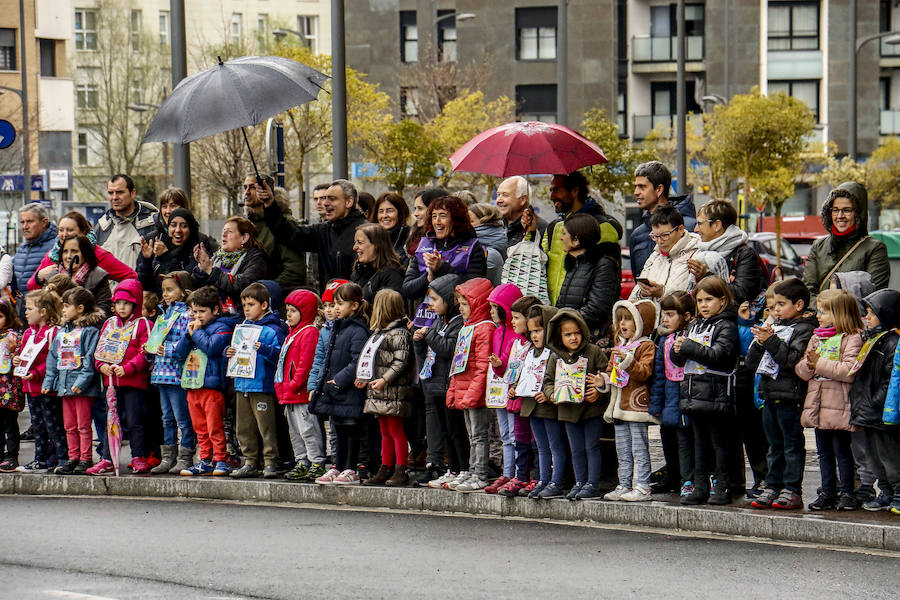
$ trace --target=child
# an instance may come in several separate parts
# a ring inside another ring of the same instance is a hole
[[[572,309],[562,309],[548,321],[546,335],[547,347],[552,351],[544,377],[543,390],[534,397],[538,403],[552,402],[557,406],[559,421],[564,422],[571,452],[576,481],[566,498],[572,500],[594,498],[600,496],[599,483],[601,464],[600,436],[603,425],[603,413],[607,405],[608,393],[601,394],[602,377],[599,381],[594,375],[606,369],[609,357],[597,346],[589,343],[590,333],[587,325],[580,313]],[[551,483],[544,488],[539,497],[543,499],[561,497],[563,489]]]
[[[680,409],[680,385],[684,378],[684,370],[673,362],[671,353],[675,340],[685,334],[688,326],[696,311],[695,299],[687,292],[678,290],[668,294],[661,299],[662,321],[660,332],[664,337],[660,340],[654,364],[654,376],[648,413],[661,420],[660,437],[675,434],[677,453],[671,452],[671,445],[663,443],[662,447],[666,462],[667,475],[674,478],[676,471],[680,478],[678,485],[681,497],[689,495],[693,490],[694,452],[694,439],[690,422]]]
[[[498,422],[501,441],[503,462],[501,476],[491,484],[484,488],[485,493],[494,494],[515,476],[514,413],[507,410],[508,392],[504,393],[502,383],[505,377],[513,343],[525,341],[521,334],[516,333],[512,325],[512,304],[523,296],[521,292],[514,284],[505,283],[497,286],[488,297],[491,319],[496,326],[492,336],[491,353],[489,358],[491,366],[488,372],[487,395],[486,400],[489,408],[494,409]],[[492,390],[500,392],[491,395]]]
[[[363,392],[354,386],[357,363],[362,349],[370,335],[364,314],[367,307],[361,287],[353,283],[344,283],[334,291],[336,318],[317,386],[313,410],[317,414],[330,416],[336,433],[337,449],[335,467],[316,479],[316,483],[324,485],[347,485],[358,484],[360,480],[358,472],[354,469],[358,464],[361,437],[363,433],[362,420],[365,397]]]
[[[888,398],[895,403],[900,389],[900,366],[896,350],[898,346],[898,334],[894,328],[900,326],[900,292],[890,289],[881,289],[862,299],[866,309],[864,343],[852,371],[856,371],[856,377],[850,390],[851,414],[851,424],[860,427],[865,431],[869,465],[877,478],[880,495],[864,503],[863,508],[870,511],[890,510],[893,514],[900,514],[900,446],[896,424],[890,425],[885,423],[885,410]],[[890,380],[885,379],[890,371]]]
[[[69,460],[55,469],[55,474],[85,474],[92,465],[91,405],[102,395],[93,359],[99,336],[98,325],[103,321],[103,312],[95,305],[93,295],[81,285],[64,292],[62,315],[65,327],[53,339],[47,359],[45,376],[42,384],[41,395],[45,396],[54,390],[62,401],[63,420],[66,432]],[[104,430],[97,432],[98,436],[107,435]]]
[[[401,295],[394,290],[383,289],[377,292],[374,299],[371,324],[373,333],[363,349],[358,362],[356,388],[366,390],[365,413],[376,415],[381,435],[381,465],[377,473],[366,481],[364,485],[406,486],[410,479],[407,473],[408,443],[404,428],[404,420],[412,415],[411,402],[415,378],[412,336],[407,326],[408,320],[405,314],[405,303]]]
[[[774,285],[774,310],[775,324],[752,328],[754,339],[747,353],[747,367],[760,375],[758,394],[763,403],[763,422],[769,446],[766,488],[750,505],[756,508],[802,509],[802,482],[805,465],[805,440],[800,419],[801,407],[807,391],[807,382],[799,378],[794,369],[804,357],[809,340],[817,323],[813,315],[806,312],[810,297],[808,288],[798,278],[789,278]]]
[[[189,274],[183,270],[165,275],[161,282],[161,292],[166,309],[162,317],[157,320],[144,349],[153,356],[150,384],[157,389],[160,397],[163,429],[162,461],[150,471],[154,474],[172,473],[176,474],[191,467],[198,439],[191,423],[186,391],[181,385],[183,362],[175,358],[175,350],[180,341],[186,336],[191,318],[185,300],[190,293],[192,283]],[[144,292],[145,300],[148,294],[156,295],[151,292]],[[178,446],[178,431],[182,435]]]
[[[130,449],[133,459],[131,464],[134,474],[148,474],[151,468],[145,460],[149,454],[146,450],[144,423],[146,407],[145,398],[149,384],[149,364],[143,349],[149,335],[149,323],[142,317],[143,289],[138,279],[126,279],[117,285],[112,296],[114,315],[103,323],[94,357],[98,371],[104,376],[103,385],[114,388],[122,426],[130,445]]]
[[[531,348],[526,357],[514,392],[520,401],[520,418],[527,418],[537,447],[539,478],[536,482],[531,482],[518,493],[532,499],[540,499],[546,490],[547,497],[560,497],[563,493],[563,481],[566,464],[566,438],[564,426],[558,419],[557,405],[548,401],[538,402],[535,397],[540,394],[551,353],[547,346],[546,325],[557,312],[557,308],[535,304],[528,311],[527,327],[531,343]]]
[[[22,327],[14,307],[5,301],[0,301],[0,449],[3,459],[0,463],[0,472],[14,472],[18,467],[19,439],[18,415],[24,409],[21,381],[13,375],[13,363],[12,358],[16,353],[18,338],[18,332]]]
[[[540,302],[536,296],[523,296],[511,304],[511,325],[515,334],[521,338],[515,340],[510,351],[505,381],[509,388],[508,393],[507,411],[513,416],[513,425],[515,476],[509,481],[498,489],[498,493],[507,497],[517,497],[520,491],[531,485],[532,491],[538,482],[531,479],[532,461],[532,444],[533,438],[528,417],[521,416],[521,398],[516,395],[515,390],[521,375],[524,364],[533,347],[528,338],[527,316],[530,309]]]
[[[21,472],[46,472],[51,465],[49,459],[54,456],[59,460],[64,460],[68,455],[66,436],[63,426],[61,405],[55,396],[55,391],[51,390],[49,395],[42,394],[41,390],[46,370],[47,357],[62,316],[62,305],[58,296],[46,290],[36,290],[28,293],[25,299],[25,315],[28,327],[23,333],[19,354],[13,358],[14,374],[20,378],[28,401],[32,427],[35,437],[35,454],[33,462],[20,466],[17,470]]]
[[[743,302],[738,309],[738,330],[740,349],[740,357],[736,377],[736,409],[737,425],[740,437],[736,442],[732,483],[736,495],[743,486],[748,499],[755,499],[764,489],[767,470],[767,460],[768,444],[762,422],[762,414],[758,407],[763,405],[757,396],[758,381],[760,376],[747,367],[746,356],[753,339],[752,327],[761,322],[763,316],[762,305],[758,303]],[[770,306],[774,311],[774,286],[770,286],[762,295],[766,307]],[[754,479],[752,486],[747,488],[746,470],[744,453],[751,469]]]
[[[319,300],[315,294],[307,290],[298,289],[289,293],[285,301],[287,325],[291,328],[281,350],[275,377],[275,390],[279,403],[285,406],[292,447],[296,463],[293,469],[285,475],[286,479],[298,481],[319,477],[325,473],[324,441],[317,418],[309,412],[308,380],[320,335],[314,324],[317,316]]]
[[[796,373],[808,383],[808,390],[801,416],[801,424],[805,427],[814,427],[822,486],[817,498],[807,508],[817,511],[838,508],[842,510],[853,510],[858,507],[853,496],[854,482],[854,464],[851,446],[850,404],[849,393],[854,376],[850,371],[863,344],[860,334],[863,326],[856,300],[847,292],[828,289],[820,293],[816,301],[817,316],[819,324],[809,342],[805,356],[795,367]],[[837,486],[838,470],[840,474],[841,493],[839,499]]]
[[[159,310],[160,300],[156,293],[149,291],[144,291],[143,293],[142,316],[150,322],[151,326],[155,323],[159,314]]]
[[[240,295],[244,316],[243,327],[236,327],[231,344],[226,350],[230,369],[235,365],[240,365],[242,360],[256,362],[252,374],[245,371],[233,376],[236,395],[236,409],[238,438],[244,457],[244,464],[230,474],[232,478],[242,478],[258,476],[259,437],[263,442],[264,479],[272,479],[278,476],[276,461],[278,457],[274,379],[281,348],[287,333],[287,327],[270,308],[270,295],[266,286],[258,282],[249,284]],[[250,330],[259,330],[251,351],[243,346],[248,344],[241,335]],[[242,355],[236,356],[240,350]]]
[[[468,470],[463,470],[454,480],[447,483],[447,488],[464,492],[482,491],[487,485],[489,454],[489,432],[491,413],[485,404],[486,381],[491,351],[491,341],[495,327],[490,318],[489,295],[492,290],[491,282],[484,278],[474,278],[456,286],[456,300],[465,323],[458,336],[450,369],[450,382],[445,402],[449,408],[464,410],[465,424],[469,439],[469,450]]]
[[[698,317],[691,324],[687,334],[679,336],[674,342],[671,355],[674,363],[684,368],[684,380],[680,383],[681,395],[680,408],[691,420],[695,444],[694,461],[693,491],[681,498],[681,505],[695,505],[708,502],[713,505],[731,504],[733,497],[731,479],[733,464],[732,453],[736,450],[734,420],[736,410],[734,385],[739,353],[739,344],[736,311],[732,308],[733,298],[729,285],[718,276],[706,276],[694,287]],[[710,488],[710,475],[715,477],[715,489]]]
[[[603,497],[608,500],[647,501],[651,499],[650,481],[651,467],[649,451],[648,423],[659,424],[659,420],[648,413],[650,396],[647,382],[653,374],[655,346],[648,336],[652,333],[658,320],[656,304],[650,301],[618,301],[613,308],[613,331],[616,344],[611,353],[611,358],[603,375],[604,384],[610,386],[610,401],[604,414],[604,420],[608,423],[614,423],[616,446],[619,468],[619,485]]]
[[[231,321],[222,316],[218,290],[209,285],[191,293],[187,301],[192,317],[187,327],[187,334],[176,344],[173,358],[183,364],[181,386],[187,390],[187,401],[192,425],[197,437],[200,460],[192,466],[180,471],[181,476],[205,475],[224,476],[229,474],[231,470],[227,463],[227,454],[224,427],[225,402],[223,393],[227,385],[224,370],[224,352],[230,341],[232,332]]]

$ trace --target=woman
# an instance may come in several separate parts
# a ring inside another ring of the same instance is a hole
[[[201,243],[208,255],[214,253],[219,244],[208,244],[213,240],[202,241],[199,229],[199,224],[190,211],[181,207],[173,209],[167,218],[167,231],[163,242],[159,239],[152,241],[146,239],[142,240],[141,254],[138,259],[137,266],[138,277],[145,290],[161,293],[160,285],[162,276],[175,271],[191,271],[196,265],[192,250]],[[157,252],[159,243],[164,247],[162,252]]]
[[[500,211],[496,206],[483,203],[477,203],[469,206],[469,214],[477,236],[487,252],[487,277],[495,287],[499,285],[501,278],[508,240]]]
[[[401,290],[404,278],[404,268],[392,244],[390,235],[387,229],[378,224],[369,223],[359,226],[355,232],[353,249],[357,257],[350,280],[362,288],[365,300],[371,305],[377,292],[383,289]]]
[[[177,208],[188,209],[188,198],[185,190],[177,187],[168,187],[159,194],[158,201],[159,211],[156,216],[157,232],[147,236],[147,239],[166,235],[169,221],[172,212]]]
[[[71,211],[60,219],[57,227],[58,238],[53,247],[43,259],[35,273],[28,282],[27,287],[28,291],[36,290],[44,286],[52,275],[57,273],[57,266],[59,262],[62,245],[66,240],[79,236],[85,236],[95,246],[94,251],[98,265],[105,270],[111,280],[117,282],[136,277],[135,271],[120,261],[110,252],[100,247],[96,247],[96,242],[90,223],[84,215],[76,211]]]
[[[197,288],[210,285],[218,289],[222,298],[223,308],[226,313],[243,314],[240,293],[251,283],[266,279],[268,275],[267,257],[256,236],[256,230],[250,221],[242,217],[231,217],[225,222],[222,232],[221,248],[210,257],[202,243],[195,246],[193,251],[196,266],[189,272]]]
[[[49,274],[49,278],[57,274],[69,275],[75,285],[83,287],[93,294],[96,305],[104,314],[104,318],[110,316],[112,305],[108,272],[98,265],[98,260],[93,243],[85,236],[80,235],[75,237],[70,237],[63,242],[58,263],[52,266],[53,272]]]
[[[425,232],[425,222],[429,204],[434,200],[449,195],[443,188],[427,188],[415,197],[413,207],[413,212],[414,224],[407,239],[406,246],[406,254],[411,257],[415,254],[416,249]]]
[[[379,197],[366,217],[370,222],[380,224],[389,234],[393,247],[405,268],[408,263],[409,259],[405,249],[410,230],[407,224],[410,214],[409,209],[405,201],[399,194],[392,192],[386,192]]]

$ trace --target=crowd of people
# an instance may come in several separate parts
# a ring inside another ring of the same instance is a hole
[[[528,180],[512,176],[497,187],[496,205],[434,187],[417,194],[411,207],[395,192],[369,199],[364,214],[358,189],[345,179],[316,187],[314,200],[320,223],[302,224],[293,219],[285,193],[268,177],[248,176],[242,188],[245,215],[227,218],[219,241],[202,234],[183,190],[165,189],[157,207],[138,201],[130,177],[116,174],[107,182],[110,207],[94,227],[77,211],[52,224],[40,203],[19,211],[25,241],[0,275],[8,279],[0,312],[0,472],[105,475],[113,472],[117,445],[107,433],[108,409],[115,408],[133,459],[127,467],[135,474],[280,478],[326,485],[409,485],[537,499],[647,501],[655,493],[678,493],[682,504],[724,505],[746,496],[754,508],[802,509],[806,428],[814,428],[822,485],[809,510],[887,509],[900,515],[900,335],[900,292],[887,288],[890,271],[884,246],[866,234],[865,189],[852,182],[833,189],[821,213],[829,235],[813,245],[805,279],[772,280],[739,226],[732,203],[716,199],[695,210],[691,198],[668,198],[671,176],[665,165],[652,161],[635,171],[635,194],[645,214],[628,239],[637,285],[627,299],[621,299],[621,225],[592,198],[581,172],[553,176],[549,193],[558,217],[548,224],[531,207]],[[20,466],[18,413],[28,406],[35,445],[34,459]],[[666,465],[652,469],[648,427],[659,426]]]

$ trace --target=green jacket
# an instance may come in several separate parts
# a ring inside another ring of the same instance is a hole
[[[270,273],[279,285],[285,298],[289,292],[306,285],[306,263],[304,254],[277,241],[272,231],[267,225],[263,215],[258,213],[248,213],[248,217],[257,230],[257,238],[262,244],[269,257]],[[287,219],[295,223],[294,219],[287,215]]]

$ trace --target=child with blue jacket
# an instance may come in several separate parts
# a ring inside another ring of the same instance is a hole
[[[329,281],[321,297],[325,320],[319,331],[319,336],[314,355],[313,364],[308,379],[307,388],[312,403],[320,375],[325,366],[325,361],[335,321],[335,307],[334,294],[338,287],[349,281],[342,279],[334,279]],[[332,425],[328,433],[326,444],[327,453],[334,459],[337,453],[336,436]],[[324,419],[320,414],[320,424],[322,428],[323,438],[325,438]]]

